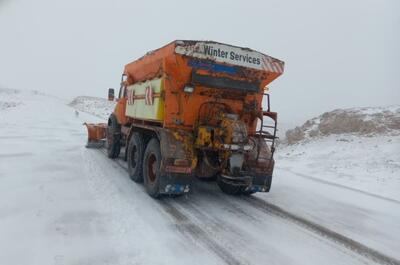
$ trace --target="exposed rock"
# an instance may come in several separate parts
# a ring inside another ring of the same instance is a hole
[[[305,134],[303,130],[299,127],[297,127],[292,130],[287,131],[286,133],[286,137],[287,141],[289,144],[293,144],[298,142],[304,139],[305,138]]]
[[[390,106],[388,107],[358,108],[344,109],[339,109],[329,112],[324,113],[318,117],[308,120],[302,125],[286,132],[286,142],[289,144],[294,144],[313,137],[326,136],[333,134],[354,134],[366,136],[371,136],[383,134],[388,135],[400,135],[400,106]]]

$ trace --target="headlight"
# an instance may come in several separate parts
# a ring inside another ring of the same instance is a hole
[[[194,91],[194,86],[189,85],[185,85],[184,90],[184,92],[189,93],[193,93]]]

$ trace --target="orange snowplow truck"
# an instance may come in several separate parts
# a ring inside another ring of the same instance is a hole
[[[194,41],[178,40],[156,50],[125,66],[116,106],[107,123],[101,124],[87,124],[89,136],[88,147],[99,147],[104,141],[110,158],[116,158],[121,155],[127,162],[130,177],[136,182],[143,182],[149,195],[156,197],[166,194],[180,195],[189,192],[193,178],[214,178],[223,192],[230,194],[251,194],[255,192],[266,192],[270,190],[274,163],[273,157],[276,135],[277,113],[270,111],[268,90],[267,85],[283,73],[284,62],[253,50],[210,41]],[[114,90],[109,89],[109,99],[114,101]]]

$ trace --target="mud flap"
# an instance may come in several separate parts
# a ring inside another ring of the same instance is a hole
[[[191,189],[192,177],[191,175],[183,174],[164,174],[160,181],[159,189],[161,194],[172,195],[178,195],[190,192]]]
[[[185,131],[163,129],[159,131],[161,155],[162,155],[161,171],[163,176],[160,180],[160,193],[165,194],[174,194],[174,195],[186,193],[190,191],[194,170],[197,164],[197,157],[193,148],[193,135]]]
[[[245,191],[258,192],[269,192],[271,187],[272,181],[272,176],[254,176],[253,180],[251,185],[245,188]]]

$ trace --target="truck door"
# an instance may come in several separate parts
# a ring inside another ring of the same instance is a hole
[[[121,78],[121,81],[119,93],[117,101],[117,104],[114,111],[114,115],[115,115],[117,119],[119,124],[125,125],[127,123],[126,114],[125,116],[126,110],[126,103],[127,99],[126,94],[126,85],[127,75],[123,74]]]

